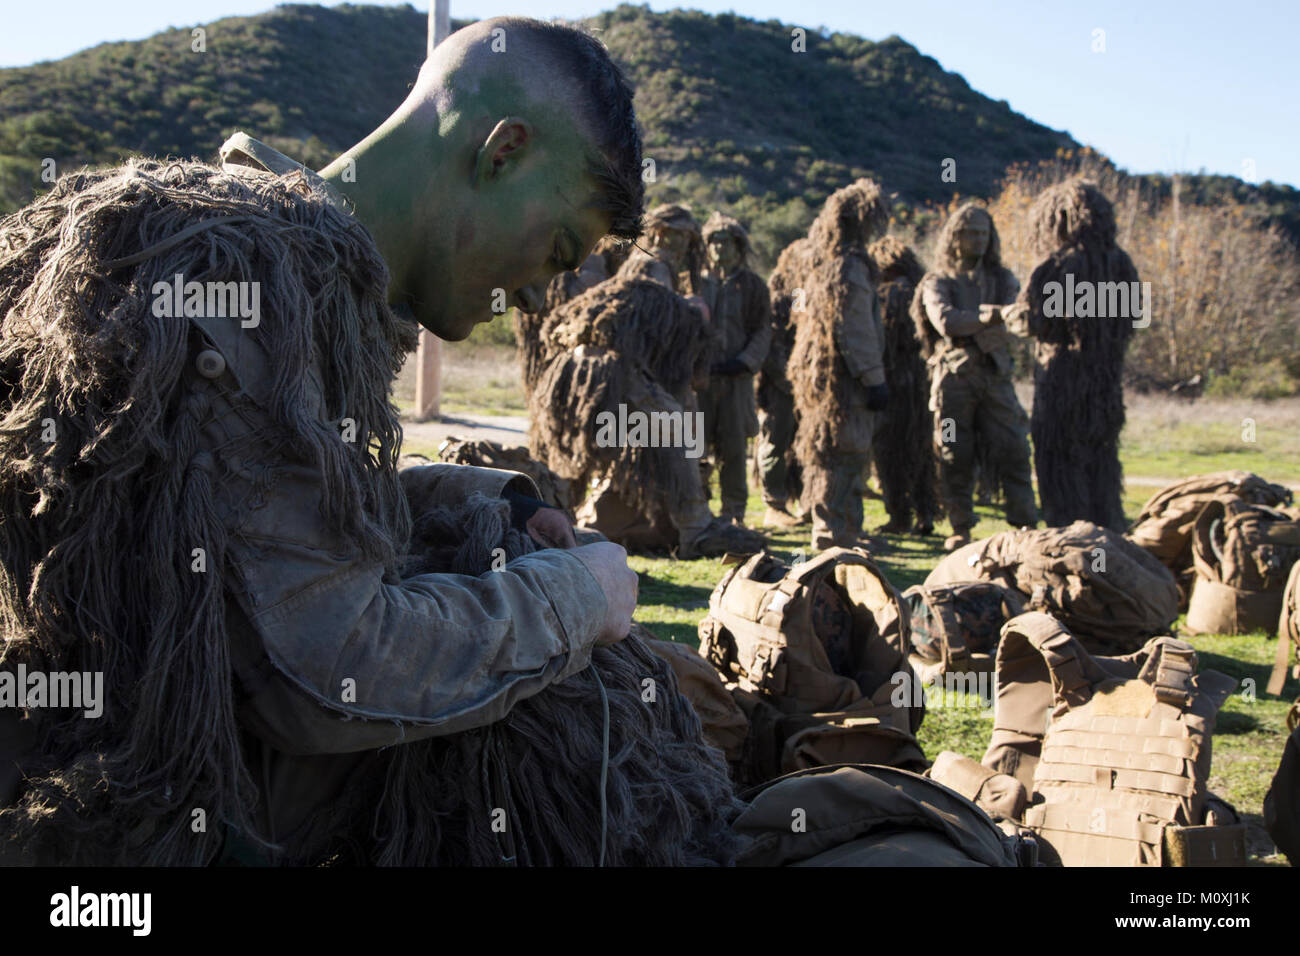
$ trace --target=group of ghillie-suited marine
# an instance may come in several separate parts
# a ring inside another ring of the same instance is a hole
[[[1038,526],[1028,438],[1031,427],[1043,515],[1052,527],[1080,519],[1123,530],[1118,437],[1124,422],[1121,370],[1132,321],[1058,315],[1044,289],[1071,276],[1074,287],[1138,279],[1130,258],[1116,243],[1113,207],[1096,186],[1076,178],[1047,189],[1031,211],[1035,252],[1043,257],[1024,289],[1001,262],[999,235],[989,211],[975,201],[960,206],[940,229],[930,270],[898,236],[886,235],[890,212],[879,185],[863,178],[831,195],[805,235],[782,251],[766,284],[752,269],[753,251],[744,226],[718,211],[701,227],[684,205],[661,205],[647,215],[644,245],[628,251],[612,244],[599,247],[578,270],[553,279],[541,314],[519,317],[518,338],[532,418],[532,454],[588,491],[578,520],[631,549],[669,551],[680,557],[755,552],[764,539],[744,526],[748,438],[755,438],[751,467],[766,506],[762,525],[787,529],[810,523],[813,550],[882,543],[863,536],[863,499],[873,464],[889,519],[878,532],[930,535],[941,512],[953,527],[944,549],[952,551],[970,542],[976,482],[1000,485],[1008,523],[1021,529]],[[593,419],[621,408],[666,421],[698,417],[711,462],[702,466],[669,442],[596,443]],[[1033,425],[1014,392],[1010,343],[1015,335],[1037,339]],[[717,471],[722,513],[715,519],[707,505],[710,470]]]

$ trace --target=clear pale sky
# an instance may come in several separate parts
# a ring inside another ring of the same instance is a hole
[[[699,0],[686,3],[649,3],[657,11],[680,6],[843,31],[877,40],[896,33],[990,98],[1007,100],[1013,109],[1096,148],[1132,172],[1210,171],[1300,186],[1300,69],[1295,40],[1300,31],[1300,1],[1235,0],[1231,3],[1192,0],[1096,0],[1064,4],[1051,0],[803,0],[747,0],[741,4]],[[170,26],[187,26],[270,9],[268,0],[65,0],[56,4],[29,2],[6,4],[0,36],[0,66],[16,66],[60,57],[107,40],[140,39]],[[617,6],[615,0],[452,0],[453,17],[476,18],[507,14],[576,18]],[[1104,30],[1105,52],[1092,52],[1096,29]]]

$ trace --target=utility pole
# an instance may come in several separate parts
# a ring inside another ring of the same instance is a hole
[[[438,417],[440,413],[441,381],[441,342],[432,332],[422,328],[419,333],[416,357],[416,376],[414,418],[418,421],[426,421]],[[431,57],[435,47],[447,37],[450,31],[449,0],[430,0],[427,40],[427,55]]]

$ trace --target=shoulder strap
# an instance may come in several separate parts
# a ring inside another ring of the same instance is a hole
[[[280,152],[242,132],[235,132],[220,148],[219,153],[223,166],[228,172],[237,171],[237,167],[259,168],[278,176],[299,172],[313,187],[324,192],[330,204],[349,212],[343,196],[327,181],[318,174]]]

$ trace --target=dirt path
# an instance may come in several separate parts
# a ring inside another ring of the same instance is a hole
[[[450,436],[469,439],[486,439],[496,441],[507,446],[526,446],[528,442],[528,419],[524,416],[496,416],[462,413],[454,415],[446,415],[437,421],[418,423],[403,419],[403,426],[407,442],[415,445],[436,447],[444,439]],[[1126,485],[1159,488],[1173,483],[1180,478],[1126,474],[1124,478]],[[1300,482],[1280,482],[1295,491],[1300,493]]]
[[[406,444],[437,447],[445,438],[454,437],[474,440],[483,439],[495,441],[507,446],[526,446],[528,442],[528,418],[521,416],[492,416],[463,413],[444,415],[439,420],[427,422],[415,422],[405,419],[402,424]]]

